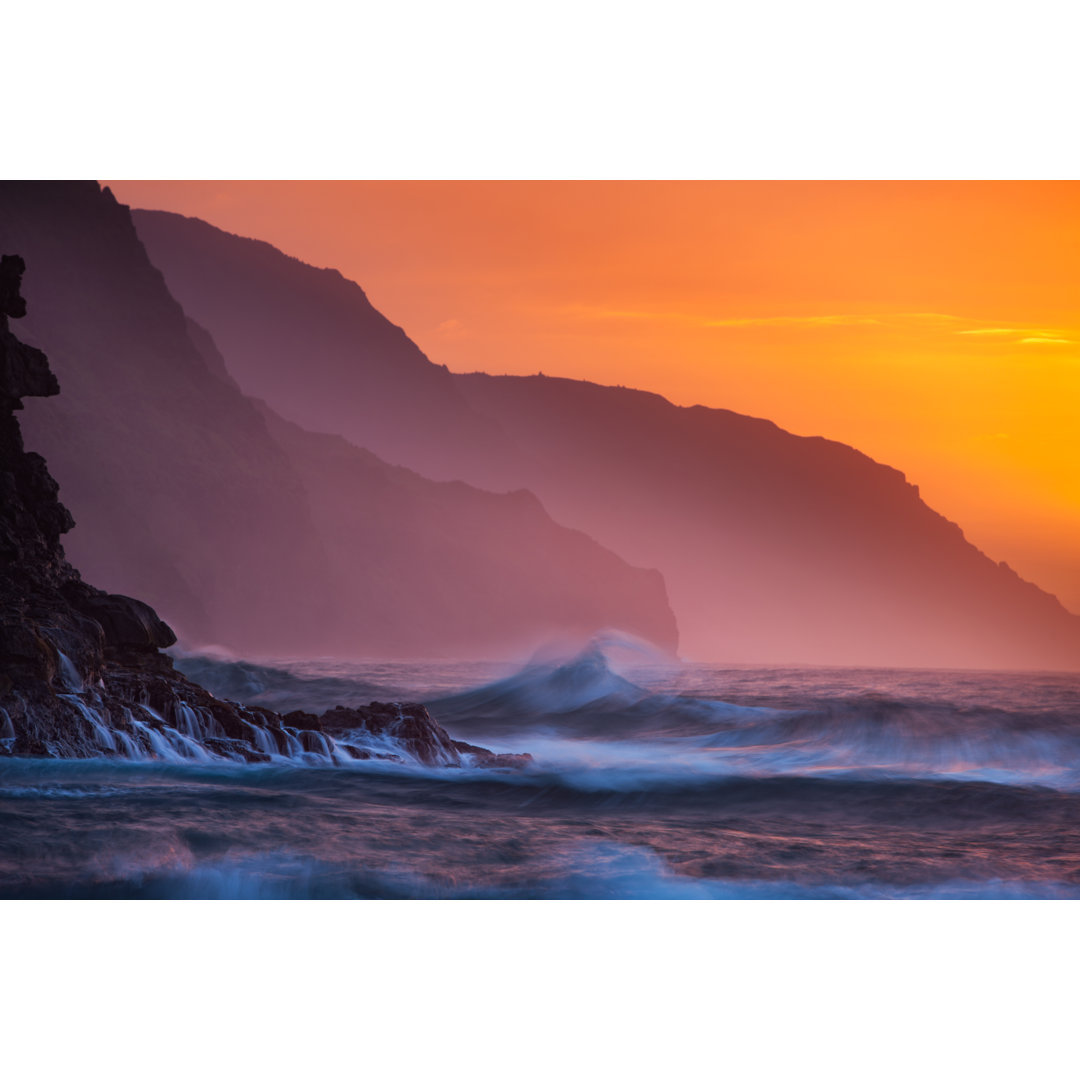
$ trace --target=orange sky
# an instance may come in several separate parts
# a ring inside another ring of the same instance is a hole
[[[1075,264],[1080,256],[1080,183],[1074,182],[232,182],[108,182],[122,202],[198,216],[232,232],[264,239],[307,262],[339,269],[363,286],[372,302],[421,346],[432,360],[453,370],[562,375],[658,391],[679,404],[707,404],[769,418],[793,432],[834,437],[904,471],[932,506],[959,523],[975,544],[1080,610],[1080,291]]]

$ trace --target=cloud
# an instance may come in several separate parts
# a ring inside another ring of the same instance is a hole
[[[451,318],[440,323],[436,328],[436,332],[441,336],[445,338],[460,338],[466,335],[464,324],[458,318]]]
[[[1010,328],[994,327],[983,327],[956,331],[957,334],[975,336],[981,336],[993,339],[1010,339],[1011,344],[1074,344],[1073,340],[1062,336],[1060,331],[1046,328],[1029,328],[1014,327]]]
[[[880,320],[874,317],[847,315],[823,315],[819,316],[782,316],[701,320],[700,325],[711,328],[804,325],[817,326],[843,326],[880,325]]]
[[[930,312],[875,314],[852,314],[846,313],[811,315],[781,315],[717,317],[685,312],[614,309],[573,305],[563,309],[564,313],[584,319],[669,322],[711,329],[758,327],[762,328],[807,326],[811,327],[856,326],[876,326],[911,320],[957,322],[960,317]]]
[[[1034,327],[969,326],[963,329],[954,329],[956,323],[971,323],[977,321],[965,317],[933,312],[912,312],[861,314],[782,315],[715,317],[681,311],[634,310],[572,305],[562,309],[564,313],[582,320],[658,322],[702,329],[829,327],[864,327],[873,326],[897,329],[922,324],[928,332],[936,322],[938,331],[1013,344],[1074,344],[1073,340],[1064,336],[1060,330]]]

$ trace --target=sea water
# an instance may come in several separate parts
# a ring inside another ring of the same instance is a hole
[[[569,657],[536,657],[529,664],[303,662],[269,665],[192,655],[178,665],[220,696],[281,709],[323,709],[373,700],[421,700],[454,737],[501,751],[534,755],[526,769],[433,768],[390,762],[236,764],[210,761],[0,759],[0,897],[141,898],[1080,898],[1080,677],[1074,674],[733,667],[668,663],[608,639]]]

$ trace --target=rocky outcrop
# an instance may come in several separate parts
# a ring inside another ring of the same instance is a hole
[[[6,255],[0,265],[0,728],[0,754],[69,757],[111,756],[186,761],[268,761],[275,757],[343,764],[353,759],[376,757],[434,765],[516,766],[524,760],[457,744],[420,706],[370,706],[353,711],[339,710],[325,722],[302,713],[283,717],[267,709],[220,700],[176,671],[163,649],[176,642],[174,633],[149,605],[131,597],[107,593],[86,583],[67,561],[59,538],[74,525],[41,456],[25,450],[17,414],[24,397],[56,394],[60,391],[44,353],[16,339],[7,322],[26,313],[18,285],[25,266],[21,258]]]
[[[522,767],[532,760],[529,754],[501,754],[453,739],[445,729],[431,717],[426,707],[419,704],[384,703],[372,701],[368,706],[336,707],[319,717],[303,712],[285,714],[285,721],[300,729],[333,734],[345,750],[357,758],[387,758],[399,760],[401,751],[425,765],[454,765],[468,764],[486,767]],[[386,749],[387,745],[401,748],[395,753]]]

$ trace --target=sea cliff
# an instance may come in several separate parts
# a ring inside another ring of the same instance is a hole
[[[6,254],[0,264],[0,754],[58,757],[125,757],[130,759],[268,761],[278,757],[334,765],[371,757],[441,766],[522,764],[525,757],[498,754],[454,740],[421,706],[376,702],[333,711],[322,718],[299,712],[281,716],[267,709],[221,700],[176,671],[164,649],[177,642],[175,634],[149,605],[127,596],[103,592],[84,581],[65,556],[60,537],[75,525],[42,456],[25,449],[17,415],[25,397],[57,395],[60,388],[44,353],[16,338],[8,322],[27,313],[20,287],[25,265],[20,256]]]

